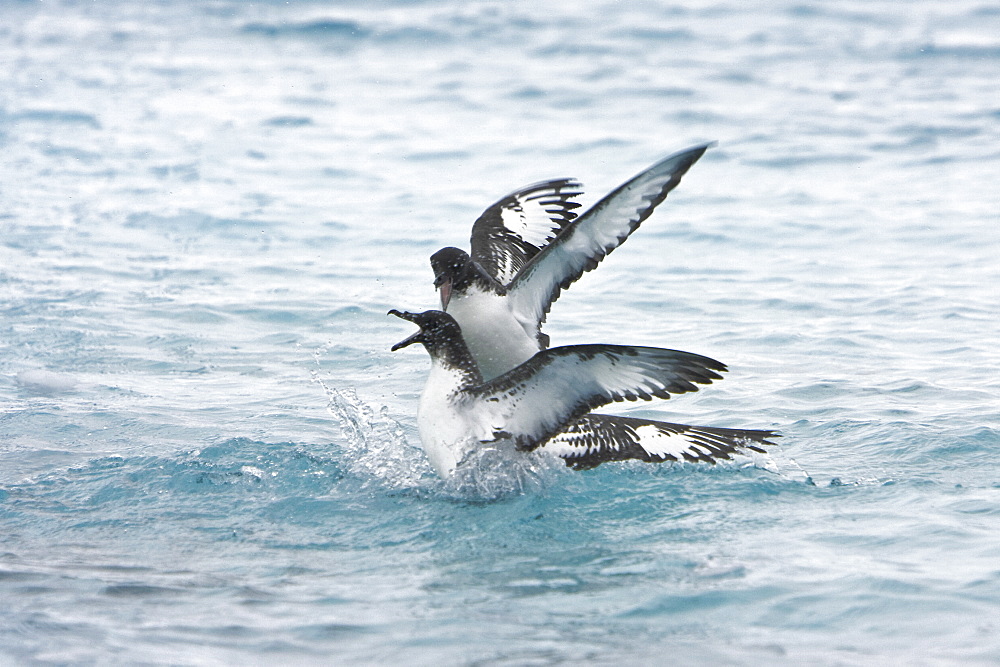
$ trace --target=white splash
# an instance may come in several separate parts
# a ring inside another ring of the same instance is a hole
[[[71,376],[40,369],[20,371],[16,377],[17,384],[24,389],[33,393],[49,395],[71,391],[77,387],[78,381]]]

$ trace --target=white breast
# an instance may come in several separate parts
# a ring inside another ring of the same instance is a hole
[[[447,311],[460,325],[464,339],[484,378],[487,381],[512,369],[531,358],[540,348],[532,332],[526,330],[510,311],[506,297],[471,288],[468,294],[454,296],[450,302]]]
[[[461,376],[455,369],[447,368],[434,361],[418,407],[418,425],[423,449],[437,472],[443,478],[449,478],[465,454],[477,441],[473,436],[468,417],[456,402],[456,392]]]

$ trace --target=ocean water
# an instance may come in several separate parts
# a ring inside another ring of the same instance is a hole
[[[109,2],[7,0],[0,5],[0,661],[6,664],[831,664],[987,664],[1000,662],[1000,142],[1000,11],[988,1],[577,1]],[[618,413],[705,425],[778,429],[784,436],[770,454],[717,466],[618,464],[580,473],[553,464],[519,487],[497,477],[463,492],[438,481],[420,450],[414,412],[429,362],[421,349],[388,350],[413,329],[385,312],[435,306],[428,256],[443,245],[466,246],[471,223],[492,200],[529,182],[568,175],[583,180],[589,203],[669,152],[706,140],[719,140],[635,236],[558,300],[545,327],[554,344],[602,342],[656,345],[706,354],[730,365],[726,380],[671,401],[615,406]]]

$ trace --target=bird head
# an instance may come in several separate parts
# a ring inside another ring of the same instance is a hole
[[[471,260],[469,255],[461,249],[450,247],[446,247],[434,253],[430,259],[431,265],[435,275],[434,285],[440,292],[442,308],[447,309],[455,283],[466,270]]]
[[[420,313],[404,312],[393,309],[387,313],[418,325],[420,330],[402,341],[392,346],[391,350],[395,351],[415,343],[422,343],[432,355],[450,342],[461,341],[461,329],[452,316],[442,311],[431,310]]]

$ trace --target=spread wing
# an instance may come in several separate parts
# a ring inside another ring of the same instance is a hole
[[[644,419],[596,414],[588,414],[575,422],[540,446],[541,450],[552,453],[564,459],[567,465],[579,470],[592,468],[605,462],[633,459],[655,463],[667,461],[707,462],[713,464],[717,461],[729,459],[735,454],[745,450],[763,453],[762,445],[774,445],[767,439],[781,436],[770,430],[750,430],[682,425]]]
[[[524,265],[576,218],[575,209],[581,205],[572,199],[582,194],[581,184],[572,179],[559,179],[534,184],[507,195],[486,209],[473,225],[471,241],[471,258],[502,285],[507,285]]]
[[[649,400],[697,390],[696,384],[707,384],[722,377],[717,373],[727,369],[722,363],[704,356],[678,351],[647,347],[594,344],[557,347],[540,352],[519,367],[467,392],[477,403],[481,441],[509,436],[520,449],[532,449],[561,431],[568,424],[595,408],[617,401]]]
[[[557,299],[562,289],[566,289],[585,272],[594,269],[604,257],[620,245],[653,211],[680,182],[681,178],[714,142],[693,147],[669,156],[611,192],[567,227],[553,241],[527,262],[508,287],[508,294],[516,317],[525,325],[540,327],[553,302]]]

